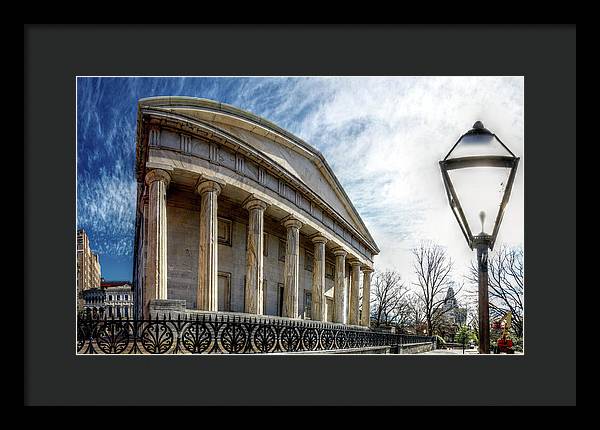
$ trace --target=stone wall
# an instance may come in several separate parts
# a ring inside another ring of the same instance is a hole
[[[185,300],[187,309],[196,309],[196,296],[198,281],[198,257],[200,213],[197,196],[176,190],[168,193],[167,214],[167,233],[168,299]],[[224,199],[219,200],[218,217],[231,222],[231,245],[220,243],[218,247],[218,273],[230,278],[230,312],[244,312],[244,289],[246,270],[247,213]],[[264,277],[267,289],[265,315],[278,315],[279,288],[284,284],[284,261],[279,260],[279,242],[286,239],[285,229],[277,223],[265,217],[264,228],[266,239],[264,245],[267,249],[264,259]],[[304,268],[308,252],[313,253],[314,246],[309,239],[301,235],[300,250],[298,307],[300,315],[304,317],[305,293],[312,293],[312,272]],[[325,296],[333,298],[334,281],[326,277],[325,286]],[[328,263],[334,264],[333,257],[327,254]],[[349,267],[348,265],[346,284],[349,284]]]
[[[342,349],[338,350],[309,352],[297,352],[293,354],[407,354],[419,354],[434,350],[434,344],[427,342],[425,343],[409,344],[398,347],[391,346],[366,347],[362,348]]]
[[[167,299],[186,300],[187,308],[196,309],[196,292],[198,281],[199,211],[177,207],[167,206],[167,264],[168,268],[167,283]]]
[[[377,347],[371,347],[359,348],[345,349],[325,351],[309,352],[296,352],[292,354],[390,354],[392,349],[388,346],[379,346]]]
[[[399,348],[398,354],[418,354],[434,350],[434,344],[429,342],[424,343],[409,344],[403,345]]]

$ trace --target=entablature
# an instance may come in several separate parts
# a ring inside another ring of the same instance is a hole
[[[271,191],[317,221],[357,250],[371,262],[378,249],[312,190],[268,157],[233,136],[198,121],[190,120],[182,121],[181,115],[165,112],[142,109],[142,118],[143,130],[139,136],[142,140],[138,148],[138,156],[145,161],[137,166],[138,181],[146,169],[151,151],[171,151],[178,154],[184,159],[198,158],[226,169],[251,181],[257,185]]]

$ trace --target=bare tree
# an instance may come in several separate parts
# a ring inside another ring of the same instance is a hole
[[[410,316],[409,320],[415,334],[422,334],[422,326],[425,320],[423,310],[424,308],[421,301],[418,296],[413,290],[407,297],[408,307],[408,312],[410,312]]]
[[[410,300],[410,295],[406,293],[409,289],[405,288],[400,299],[397,304],[395,310],[393,318],[393,322],[395,326],[399,329],[401,333],[408,333],[408,329],[412,324],[412,319],[413,315],[412,308]]]
[[[376,271],[373,277],[373,285],[371,293],[371,318],[374,322],[375,326],[388,325],[406,325],[406,314],[408,307],[405,297],[407,289],[402,281],[401,276],[398,272],[389,270],[383,271]]]
[[[426,243],[422,242],[417,248],[413,249],[414,262],[413,267],[418,280],[413,284],[417,287],[416,293],[419,300],[427,327],[427,333],[430,337],[436,328],[444,322],[444,315],[451,309],[443,309],[444,301],[449,287],[454,285],[451,276],[453,265],[444,248],[434,243],[428,242]]]
[[[488,262],[488,278],[489,300],[490,318],[495,319],[502,317],[507,312],[512,312],[512,325],[511,330],[516,337],[523,337],[523,324],[524,308],[523,304],[524,282],[524,256],[522,248],[502,245],[495,252],[491,253]],[[476,286],[478,283],[478,267],[476,261],[472,261],[469,274],[465,277]]]
[[[474,333],[478,340],[479,338],[479,330],[478,309],[478,305],[476,304],[475,303],[474,312],[469,315],[467,315],[467,325]]]

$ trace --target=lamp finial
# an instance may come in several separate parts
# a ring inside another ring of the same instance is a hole
[[[485,211],[480,211],[479,216],[479,217],[481,221],[482,229],[482,233],[484,233],[484,224],[486,215]]]

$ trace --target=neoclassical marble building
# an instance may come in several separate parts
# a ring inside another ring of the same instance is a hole
[[[321,153],[297,137],[262,118],[229,105],[210,100],[187,97],[153,97],[139,100],[136,154],[136,172],[138,184],[134,268],[135,307],[137,317],[148,317],[156,306],[171,301],[183,304],[189,312],[230,312],[324,321],[355,325],[369,326],[369,291],[374,256],[380,251],[356,210]]]

